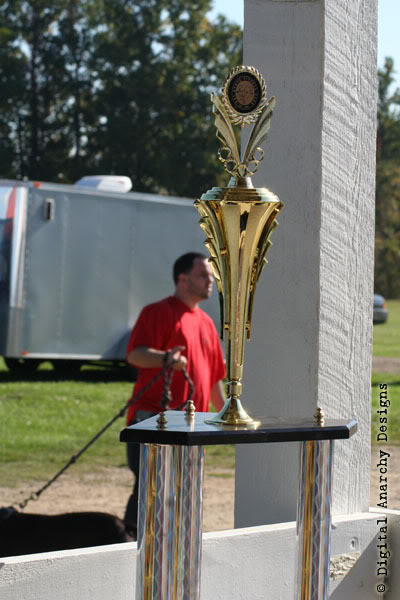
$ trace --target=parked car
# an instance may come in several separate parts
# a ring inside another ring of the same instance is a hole
[[[383,296],[378,294],[374,294],[373,313],[373,324],[385,323],[388,318],[388,311],[385,300]]]

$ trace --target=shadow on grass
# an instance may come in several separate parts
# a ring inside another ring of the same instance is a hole
[[[35,382],[48,382],[71,381],[92,383],[123,382],[133,382],[135,379],[135,373],[128,367],[102,367],[83,367],[80,371],[72,372],[67,370],[63,371],[52,369],[41,369],[31,372],[13,372],[5,370],[0,371],[0,383]]]

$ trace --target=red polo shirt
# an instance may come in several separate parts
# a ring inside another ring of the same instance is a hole
[[[197,411],[206,412],[209,408],[210,393],[214,384],[225,377],[225,365],[220,343],[213,321],[205,312],[198,307],[191,309],[174,295],[155,303],[146,306],[140,314],[131,334],[127,349],[127,356],[135,347],[144,346],[165,351],[177,346],[185,346],[183,353],[187,359],[187,371],[194,383],[194,393],[193,400]],[[129,407],[127,415],[128,424],[134,419],[137,410],[147,410],[156,413],[160,410],[163,382],[161,377],[154,385]],[[189,387],[182,372],[174,371],[170,388],[172,396],[169,408],[176,409],[187,400]],[[135,396],[161,369],[144,368],[139,370],[138,378],[134,388]]]

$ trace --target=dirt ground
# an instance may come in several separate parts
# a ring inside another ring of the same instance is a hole
[[[399,373],[400,375],[400,358],[377,357],[373,357],[372,366],[373,371],[380,373],[390,373],[394,374]]]
[[[77,477],[71,467],[70,471],[62,476],[43,493],[38,501],[30,502],[24,512],[51,514],[80,511],[100,511],[109,512],[123,518],[126,503],[131,491],[133,478],[128,468],[110,468]],[[233,528],[233,519],[234,475],[233,470],[218,469],[217,471],[205,469],[203,493],[203,531],[213,531]],[[32,486],[28,485],[16,488],[8,488],[0,487],[0,506],[15,505],[30,494]],[[40,483],[32,487],[36,489],[40,488]]]
[[[92,474],[88,474],[78,477],[73,474],[73,466],[69,473],[65,474],[46,491],[37,502],[30,502],[25,512],[52,514],[77,511],[103,511],[115,514],[122,518],[131,487],[131,474],[127,468],[111,468]],[[233,528],[234,518],[234,470],[213,470],[205,468],[203,514],[203,531],[215,531]],[[400,447],[382,445],[373,448],[371,460],[371,506],[376,506],[379,501],[379,473],[376,467],[380,449],[390,453],[389,464],[389,508],[400,509]],[[31,492],[31,485],[12,489],[0,488],[0,506],[6,506],[22,500]]]

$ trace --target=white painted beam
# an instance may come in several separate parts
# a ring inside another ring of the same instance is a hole
[[[328,418],[357,418],[360,430],[352,440],[337,443],[334,479],[334,513],[343,514],[366,510],[369,504],[370,418],[370,378],[372,319],[376,102],[376,0],[245,0],[244,63],[258,68],[265,75],[269,94],[278,97],[266,149],[266,157],[254,182],[259,186],[266,186],[279,196],[285,206],[278,220],[280,224],[272,237],[273,245],[255,297],[253,339],[247,344],[243,385],[243,405],[254,415],[311,417],[320,405]],[[295,519],[298,464],[296,444],[237,447],[235,526],[240,527]]]

